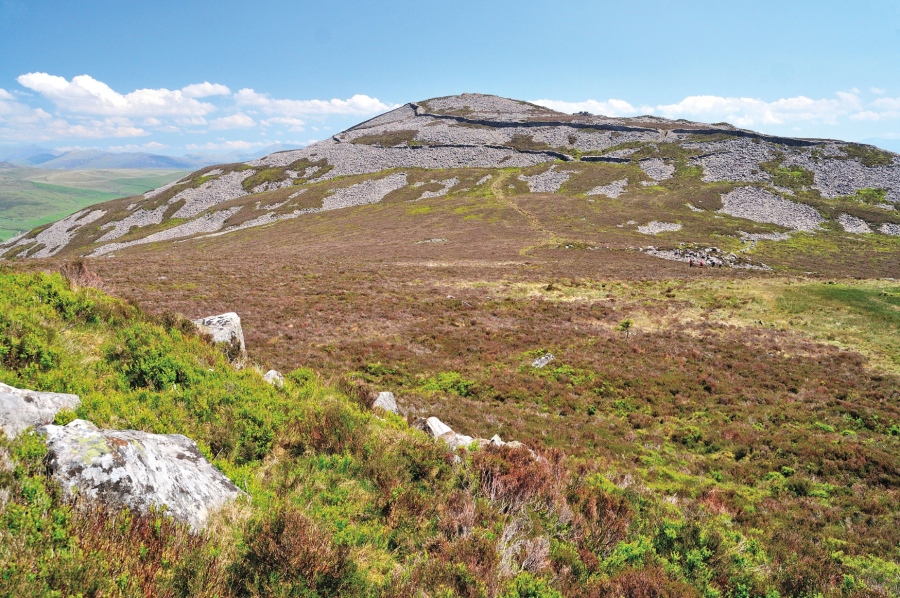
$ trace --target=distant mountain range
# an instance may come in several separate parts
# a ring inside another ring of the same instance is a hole
[[[299,146],[280,144],[274,144],[253,153],[237,152],[223,153],[192,153],[180,157],[168,156],[139,152],[130,152],[114,153],[91,149],[62,152],[35,145],[26,145],[8,148],[0,148],[0,161],[22,166],[31,166],[46,169],[75,170],[102,169],[195,169],[215,164],[241,162],[256,159],[280,151],[295,149]]]

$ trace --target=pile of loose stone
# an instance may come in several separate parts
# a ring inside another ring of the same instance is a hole
[[[697,265],[703,263],[710,266],[719,264],[731,268],[765,270],[771,270],[768,266],[761,264],[755,264],[731,252],[725,252],[715,247],[706,248],[682,244],[678,249],[661,249],[651,246],[638,248],[642,252],[663,259],[688,263],[692,262]]]
[[[746,219],[761,223],[770,223],[798,230],[814,230],[825,220],[814,208],[805,204],[789,201],[762,188],[748,186],[738,188],[722,196],[722,208],[720,212],[732,216]]]

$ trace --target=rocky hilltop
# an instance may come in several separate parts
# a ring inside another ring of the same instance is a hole
[[[676,198],[679,209],[664,215],[670,222],[646,219],[639,209],[628,223],[637,234],[656,235],[692,229],[695,219],[708,232],[709,222],[700,212],[715,212],[717,218],[752,231],[741,235],[768,234],[770,239],[797,231],[827,231],[855,235],[900,235],[900,216],[894,208],[900,198],[900,156],[874,147],[831,140],[772,137],[724,124],[707,124],[656,117],[612,118],[587,114],[568,115],[520,101],[479,94],[463,94],[407,104],[301,150],[275,153],[253,161],[204,168],[176,182],[138,196],[96,205],[0,245],[2,257],[103,256],[137,245],[227,233],[320,212],[388,201],[414,201],[450,195],[473,196],[553,194],[590,201],[626,200],[656,193]],[[715,193],[704,202],[697,198],[712,188]],[[752,230],[753,223],[773,226]],[[686,259],[683,253],[663,256]],[[677,183],[689,180],[689,189]]]

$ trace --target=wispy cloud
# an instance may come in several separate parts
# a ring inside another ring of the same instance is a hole
[[[534,101],[532,103],[558,111],[572,114],[578,112],[588,112],[594,114],[609,116],[631,116],[639,113],[648,114],[653,113],[653,108],[646,106],[639,108],[635,107],[627,101],[615,99],[610,99],[606,101],[587,100],[580,102],[570,102],[550,100],[545,99]]]
[[[273,99],[267,94],[258,93],[252,89],[244,88],[234,94],[234,99],[239,106],[249,106],[257,108],[266,114],[289,116],[324,115],[340,114],[345,115],[370,115],[396,108],[396,105],[388,105],[375,98],[360,94],[355,95],[346,100],[337,99],[325,100],[301,100]]]
[[[602,101],[589,100],[577,102],[539,100],[534,103],[563,112],[572,113],[584,111],[609,116],[632,116],[640,113],[661,115],[670,118],[685,118],[707,122],[725,121],[743,127],[766,125],[785,125],[800,122],[835,125],[845,118],[855,121],[874,121],[900,118],[900,98],[878,98],[868,103],[864,102],[859,89],[853,88],[848,92],[836,92],[832,98],[815,99],[799,96],[768,101],[759,98],[731,97],[708,95],[689,96],[676,103],[637,107],[631,103],[623,100],[613,99]],[[883,89],[871,88],[873,94],[884,93]]]
[[[107,150],[114,152],[133,152],[156,151],[164,149],[169,146],[158,142],[152,141],[141,145],[130,144],[128,145],[110,146]]]
[[[260,124],[267,127],[275,125],[289,126],[288,131],[293,132],[303,132],[305,123],[303,120],[293,117],[273,117],[266,120],[260,121]]]
[[[256,122],[246,114],[240,112],[229,116],[218,118],[211,121],[210,126],[214,129],[228,129],[252,127],[256,125]]]
[[[189,85],[181,89],[184,96],[191,98],[199,98],[222,95],[230,95],[231,91],[227,86],[219,84],[212,84],[208,82],[204,82],[202,83]]]
[[[204,144],[189,144],[185,147],[189,150],[199,150],[203,149],[210,150],[243,150],[270,145],[271,142],[252,142],[237,140],[220,140],[217,142],[208,142]]]
[[[828,124],[835,124],[837,119],[861,108],[861,103],[857,94],[845,92],[836,92],[836,98],[815,100],[802,96],[781,99],[771,102],[753,98],[741,98],[710,96],[691,96],[675,104],[657,106],[657,112],[668,117],[689,117],[703,119],[723,119],[740,126],[750,126],[756,124],[784,124],[796,121],[816,121]]]

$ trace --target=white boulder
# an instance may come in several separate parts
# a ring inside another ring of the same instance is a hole
[[[244,337],[242,330],[240,317],[234,312],[227,313],[196,320],[192,321],[201,331],[211,335],[215,343],[224,343],[228,344],[239,343],[241,355],[246,352]]]
[[[270,370],[263,376],[263,380],[268,383],[279,387],[283,387],[284,383],[284,378],[282,374],[275,370]]]
[[[60,393],[44,392],[20,389],[0,383],[0,426],[8,438],[12,439],[29,427],[37,427],[52,423],[57,413],[65,409],[74,410],[80,406],[81,402],[77,395]]]
[[[395,397],[392,392],[379,392],[379,393],[373,404],[373,408],[380,408],[386,411],[396,414],[398,413],[398,409]]]
[[[49,451],[49,469],[68,499],[77,498],[88,503],[100,503],[111,509],[127,508],[146,514],[153,505],[164,507],[169,515],[196,528],[203,528],[211,512],[242,495],[242,491],[203,457],[193,440],[178,434],[160,435],[130,430],[102,430],[85,420],[76,420],[65,426],[47,425],[38,429],[38,433],[44,437]]]
[[[453,433],[452,429],[437,418],[432,416],[426,419],[422,417],[412,424],[413,428],[420,430],[433,437],[438,438],[448,433]]]

